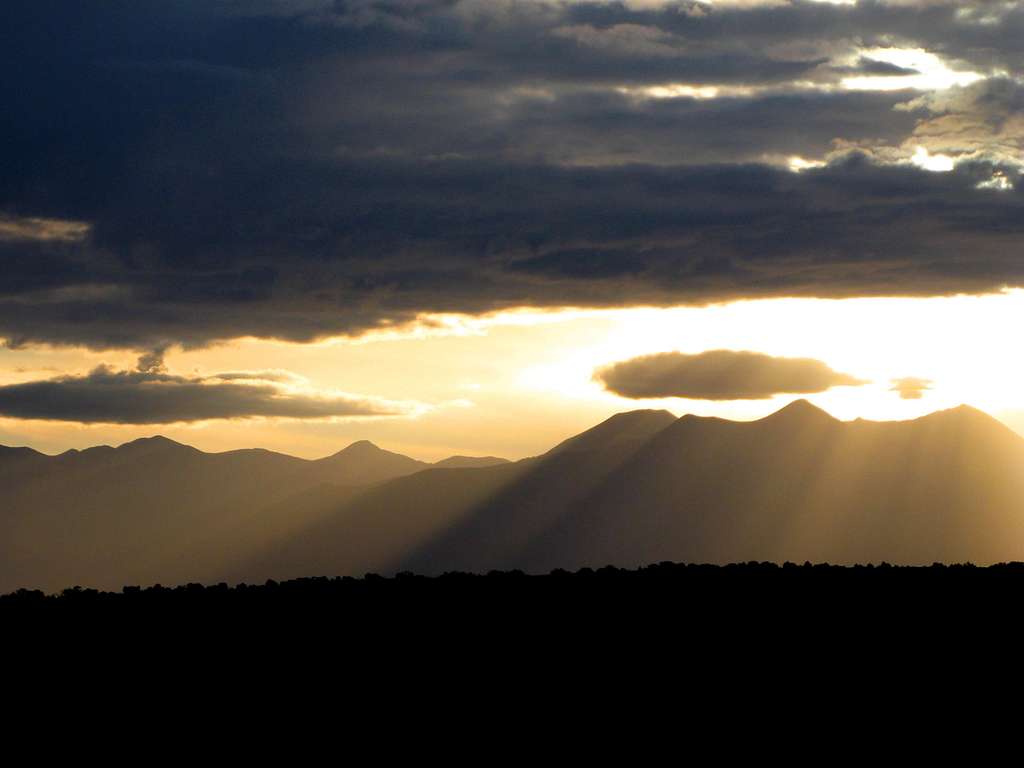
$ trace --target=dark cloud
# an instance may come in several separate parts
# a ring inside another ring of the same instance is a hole
[[[867,383],[852,376],[834,371],[824,363],[816,359],[775,357],[755,352],[722,350],[715,350],[696,354],[670,352],[639,357],[610,365],[595,372],[595,379],[601,382],[607,390],[624,397],[640,399],[673,397],[708,400],[749,400],[766,399],[778,394],[806,394],[822,392],[836,386],[858,386]]]
[[[166,372],[166,367],[164,363],[165,347],[159,347],[142,355],[138,359],[136,370],[141,373],[148,374],[154,374]]]
[[[919,70],[899,66],[886,61],[882,61],[865,56],[860,56],[854,65],[834,67],[834,71],[844,75],[865,75],[902,76],[920,74]]]
[[[909,100],[905,92],[805,92],[769,91],[753,96],[723,95],[713,99],[688,97],[641,99],[616,91],[566,93],[551,102],[539,96],[521,98],[504,109],[504,132],[489,149],[464,142],[464,151],[497,153],[511,160],[544,158],[550,162],[583,165],[634,164],[641,163],[665,166],[763,161],[767,157],[800,156],[817,159],[835,150],[837,137],[879,145],[898,145],[913,131],[919,116],[908,111],[893,109]],[[451,128],[439,127],[438,131],[414,141],[447,141]],[[422,147],[422,154],[439,153],[440,145]],[[494,135],[484,126],[481,135]]]
[[[179,0],[154,4],[9,0],[0,32],[0,164],[0,335],[10,346],[38,342],[151,350],[251,335],[301,341],[405,322],[424,312],[482,312],[516,306],[674,304],[764,296],[927,295],[987,291],[1024,283],[1016,252],[1022,228],[1014,77],[1024,72],[1020,46],[1024,10],[991,3],[790,3],[750,8],[710,8],[683,1],[647,9],[614,2],[486,2],[482,0]],[[930,98],[907,92],[850,93],[834,89],[844,67],[877,74],[888,68],[862,51],[895,44],[928,48],[958,67],[1005,70],[1003,81]],[[956,172],[939,176],[895,164],[917,145],[964,157]],[[781,167],[788,156],[833,160],[824,168],[795,175]],[[650,87],[689,85],[672,98],[652,98]],[[1003,194],[977,188],[997,178]]]
[[[145,226],[121,222],[119,232],[98,224],[90,242],[1,246],[0,331],[12,345],[43,341],[149,349],[175,342],[190,346],[247,335],[300,341],[410,320],[423,311],[482,312],[515,306],[674,304],[773,296],[931,295],[990,291],[1024,282],[1017,246],[1024,231],[1024,198],[1016,192],[994,193],[976,188],[993,174],[991,165],[970,165],[948,174],[874,165],[866,156],[852,155],[824,168],[798,173],[756,165],[574,168],[462,161],[349,163],[296,178],[284,173],[262,179],[240,194],[262,203],[232,213],[233,241],[207,216],[202,198],[170,208],[140,192],[134,202],[150,211]]]
[[[35,419],[86,423],[159,424],[217,419],[240,419],[258,417],[277,417],[297,419],[317,419],[333,417],[363,417],[401,414],[404,410],[398,405],[353,397],[317,396],[289,392],[277,386],[281,376],[265,377],[256,372],[248,373],[249,384],[230,383],[241,377],[237,373],[203,378],[170,375],[160,370],[144,370],[141,361],[138,371],[119,371],[101,365],[85,376],[62,376],[46,380],[0,386],[0,415],[20,419]]]
[[[915,400],[922,399],[925,393],[931,389],[933,381],[915,377],[905,377],[891,380],[892,386],[889,391],[899,393],[900,398],[906,400]]]
[[[919,97],[898,106],[897,110],[915,113],[918,121],[906,144],[922,146],[934,153],[973,157],[995,163],[1021,164],[1024,160],[1024,85],[1010,78],[1000,77]]]

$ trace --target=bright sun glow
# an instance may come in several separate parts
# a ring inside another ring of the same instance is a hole
[[[928,151],[925,147],[918,146],[914,154],[911,158],[911,163],[925,170],[936,172],[946,172],[954,170],[955,165],[955,160],[950,156],[939,153],[933,154]]]
[[[307,392],[372,393],[388,400],[424,402],[430,410],[395,419],[325,421],[254,420],[209,422],[156,428],[33,422],[32,441],[43,448],[118,443],[157,431],[211,451],[256,444],[309,457],[326,455],[351,441],[366,438],[419,457],[435,459],[456,453],[498,454],[515,458],[534,454],[618,411],[651,407],[738,419],[761,418],[798,396],[784,394],[770,400],[715,402],[677,399],[630,400],[607,393],[592,377],[596,368],[645,354],[677,350],[692,354],[715,349],[748,350],[779,356],[816,358],[842,373],[870,381],[867,385],[838,387],[808,398],[840,418],[907,419],[963,403],[976,405],[1024,432],[1024,362],[1007,343],[1024,316],[1024,290],[978,297],[819,300],[793,299],[751,301],[705,307],[505,312],[482,318],[448,315],[426,318],[417,328],[397,329],[356,340],[338,339],[310,346],[250,339],[205,349],[169,352],[166,360],[172,373],[209,376],[222,371],[265,370],[269,365],[295,376]],[[4,383],[44,378],[59,372],[83,373],[102,363],[127,370],[135,366],[135,354],[35,348],[0,351]],[[920,399],[901,399],[892,381],[914,377],[932,382]],[[0,444],[29,443],[17,421],[0,420]]]
[[[1005,350],[1005,335],[1024,315],[1024,292],[1016,291],[997,296],[924,299],[859,299],[832,301],[794,299],[745,302],[699,309],[627,310],[610,313],[608,335],[595,344],[560,351],[556,360],[526,368],[518,379],[524,388],[557,392],[567,397],[620,399],[606,393],[590,378],[595,367],[643,354],[673,350],[694,353],[717,348],[758,351],[780,356],[811,357],[823,360],[837,370],[871,380],[868,386],[837,388],[811,398],[841,418],[906,418],[966,402],[991,411],[1020,407],[1024,361]],[[673,409],[743,418],[759,417],[777,406],[762,401],[714,403],[675,400]],[[891,391],[893,378],[916,377],[932,380],[935,388],[916,401],[902,400]]]
[[[928,90],[940,90],[955,86],[965,86],[982,79],[984,75],[973,71],[960,71],[952,69],[937,55],[921,49],[877,48],[870,48],[860,51],[860,55],[872,60],[886,63],[908,70],[914,70],[915,74],[897,75],[869,75],[849,77],[842,80],[843,87],[852,90],[898,90],[905,89]]]

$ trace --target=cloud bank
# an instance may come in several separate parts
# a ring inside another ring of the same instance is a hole
[[[134,424],[161,424],[219,419],[242,419],[258,417],[313,419],[402,415],[407,412],[408,406],[371,399],[346,396],[317,396],[285,390],[279,384],[285,377],[279,373],[266,376],[258,372],[232,373],[208,377],[188,377],[172,375],[154,367],[139,370],[123,372],[103,365],[82,376],[61,376],[45,380],[0,386],[0,417],[91,423]],[[243,378],[249,383],[236,383]]]
[[[667,305],[770,296],[942,295],[1024,285],[1024,264],[1017,255],[1024,222],[1020,174],[1022,151],[1024,4],[978,2],[738,3],[496,2],[492,0],[180,0],[150,5],[80,0],[72,13],[58,0],[8,0],[0,40],[0,100],[0,336],[11,346],[41,342],[143,350],[251,336],[299,341],[396,325],[430,312],[481,313],[510,307]],[[934,174],[913,165],[922,148],[954,171]],[[908,65],[900,55],[915,51],[933,71]],[[792,157],[820,166],[792,173]]]
[[[808,394],[822,392],[837,386],[858,386],[867,383],[850,375],[834,371],[824,363],[816,359],[775,357],[750,351],[713,350],[696,354],[668,352],[634,358],[599,369],[594,376],[609,391],[624,397],[637,399],[670,397],[707,400],[750,400],[767,399],[779,394]]]

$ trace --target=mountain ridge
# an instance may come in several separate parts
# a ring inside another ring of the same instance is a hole
[[[630,566],[665,560],[720,563],[746,560],[856,562],[995,562],[1024,558],[1024,439],[978,409],[950,409],[948,414],[899,422],[841,421],[807,403],[796,402],[765,419],[741,422],[689,414],[676,419],[642,413],[616,416],[503,473],[483,469],[473,480],[475,491],[466,495],[458,475],[438,477],[429,472],[398,479],[369,492],[309,535],[282,548],[290,556],[274,560],[275,571],[291,576],[321,573],[486,571],[512,569],[541,574],[555,568]],[[629,422],[658,425],[635,440],[617,440]],[[378,543],[360,552],[341,542],[347,531]],[[403,543],[388,533],[397,530],[409,532]],[[417,506],[411,499],[430,498]]]
[[[301,576],[520,569],[529,572],[609,565],[628,567],[665,560],[718,563],[748,560],[911,563],[1024,560],[1024,439],[977,408],[957,407],[905,422],[841,421],[808,403],[797,401],[763,419],[744,422],[642,409],[614,415],[536,457],[510,462],[479,456],[467,466],[421,462],[361,440],[324,459],[306,460],[256,448],[210,454],[160,437],[48,456],[29,449],[0,449],[5,504],[0,519],[0,593],[21,587],[57,589],[74,584],[111,588],[128,584],[279,580]]]
[[[144,449],[153,450],[174,450],[185,449],[208,456],[221,456],[246,452],[256,452],[275,455],[310,463],[324,462],[338,457],[358,454],[371,455],[387,454],[410,459],[425,468],[469,464],[482,466],[509,462],[508,459],[492,456],[478,456],[455,454],[435,462],[422,461],[380,447],[370,440],[360,439],[329,455],[315,458],[305,458],[260,447],[233,448],[220,451],[205,451],[194,446],[177,441],[160,434],[155,434],[134,439],[117,445],[99,444],[80,449],[71,448],[56,454],[48,454],[27,446],[9,446],[0,444],[0,457],[18,452],[30,452],[34,455],[48,459],[85,454],[89,452],[132,451]]]
[[[887,420],[874,420],[861,417],[846,421],[837,418],[805,398],[798,398],[767,415],[754,420],[736,420],[686,413],[678,417],[664,409],[637,409],[616,413],[594,426],[562,441],[541,455],[583,443],[582,438],[592,439],[615,427],[622,433],[628,434],[628,429],[643,421],[663,420],[666,426],[674,421],[696,421],[725,422],[737,424],[769,423],[783,419],[817,420],[824,423],[847,424],[863,423],[874,424],[905,424],[927,420],[961,418],[998,425],[1011,434],[1020,437],[1017,432],[986,412],[966,403],[939,410],[911,419]],[[99,444],[80,449],[72,448],[56,454],[48,454],[26,445],[12,446],[0,444],[0,455],[11,455],[15,451],[29,451],[38,456],[48,458],[82,454],[92,451],[155,449],[173,450],[186,449],[208,456],[220,456],[245,452],[258,452],[275,455],[310,463],[324,462],[337,457],[355,454],[387,454],[408,458],[425,467],[458,466],[462,461],[475,466],[510,462],[509,459],[490,455],[482,456],[455,454],[434,462],[422,461],[381,447],[367,439],[358,439],[329,455],[313,458],[306,458],[258,446],[228,449],[220,451],[207,451],[157,433],[137,438],[117,445]]]

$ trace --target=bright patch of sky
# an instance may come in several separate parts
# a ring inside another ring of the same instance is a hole
[[[944,172],[953,171],[955,164],[955,158],[940,153],[934,154],[930,153],[925,147],[918,146],[914,154],[910,159],[911,163],[925,170],[937,172]]]
[[[940,90],[955,86],[965,86],[983,79],[984,74],[974,71],[954,70],[936,54],[920,49],[884,48],[870,48],[859,51],[861,56],[909,70],[914,70],[916,74],[896,75],[863,75],[848,77],[842,80],[842,87],[852,90]]]
[[[488,317],[425,317],[421,329],[306,345],[248,339],[200,350],[173,350],[166,356],[170,373],[200,377],[222,371],[258,371],[269,366],[310,392],[370,392],[389,399],[430,404],[409,416],[368,419],[252,419],[163,426],[85,425],[0,419],[0,444],[30,444],[48,451],[106,443],[116,444],[158,432],[211,451],[258,445],[310,457],[326,455],[362,438],[433,461],[455,453],[518,457],[535,454],[617,412],[649,406],[743,420],[763,417],[795,397],[785,395],[763,401],[629,400],[606,392],[592,379],[595,368],[641,355],[669,351],[696,353],[713,349],[752,350],[776,356],[816,358],[869,384],[836,388],[809,398],[839,418],[907,419],[964,402],[980,407],[1024,432],[1024,400],[1021,396],[1024,362],[1008,342],[1024,313],[1024,290],[1004,294],[925,299],[893,298],[831,300],[779,299],[685,308],[506,312]],[[0,351],[0,383],[10,383],[88,371],[100,363],[128,369],[136,363],[132,353],[36,348]],[[893,390],[893,381],[910,378],[930,382],[910,399]]]

